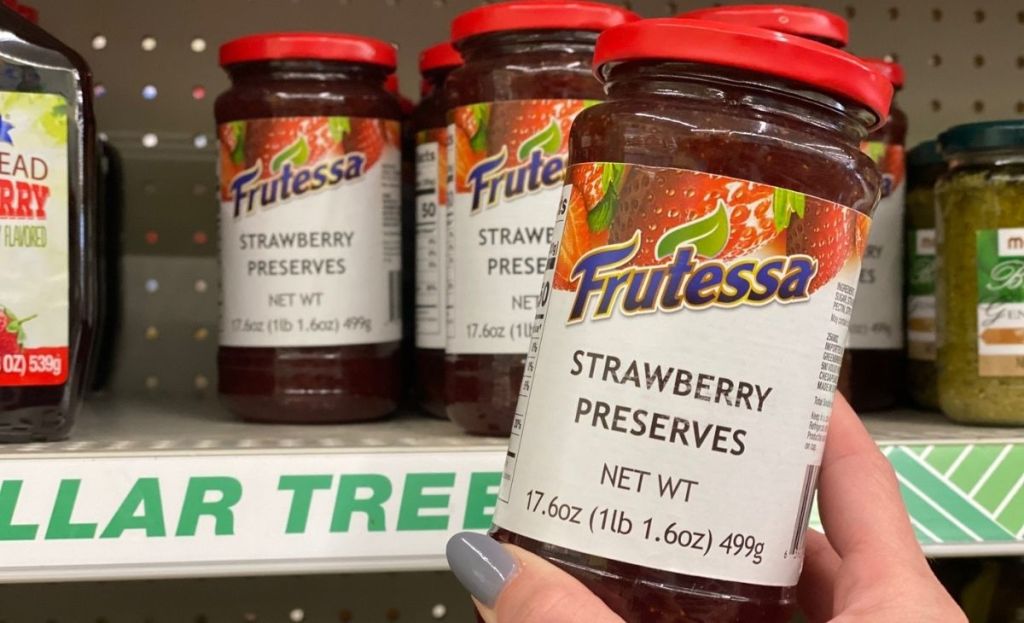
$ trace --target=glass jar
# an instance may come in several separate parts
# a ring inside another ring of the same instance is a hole
[[[446,419],[444,389],[446,323],[445,242],[448,168],[447,159],[447,110],[444,93],[444,83],[450,73],[463,63],[461,57],[450,43],[446,42],[425,49],[420,56],[420,70],[423,80],[421,89],[422,97],[412,116],[412,129],[415,134],[416,150],[416,285],[415,296],[416,308],[415,361],[418,403],[426,413]]]
[[[872,133],[862,146],[883,174],[882,198],[876,210],[866,248],[839,388],[857,412],[877,411],[895,406],[903,392],[904,372],[903,367],[904,325],[903,298],[904,220],[906,185],[905,144],[907,129],[907,116],[894,98],[888,122]],[[904,72],[899,64],[879,59],[864,59],[867,64],[890,80],[898,93],[904,85]]]
[[[446,83],[446,99],[452,136],[449,148],[453,168],[447,263],[448,304],[445,379],[447,416],[470,433],[506,436],[510,432],[538,299],[567,154],[569,128],[576,114],[605,95],[590,68],[597,36],[604,29],[637,18],[621,7],[577,0],[521,0],[480,7],[461,14],[452,23],[452,40],[466,64],[452,72]]]
[[[494,521],[496,537],[540,554],[570,572],[628,622],[789,622],[801,563],[802,545],[859,273],[862,237],[879,196],[881,177],[859,144],[887,113],[892,86],[854,56],[796,37],[705,20],[655,19],[609,29],[598,40],[595,62],[610,99],[581,113],[572,128],[569,167],[552,251]]]
[[[677,18],[702,19],[761,28],[798,36],[841,49],[849,44],[849,29],[847,20],[836,14],[822,9],[789,5],[739,5],[710,7],[680,13]]]
[[[246,420],[266,422],[349,422],[381,418],[395,410],[400,390],[399,373],[401,261],[400,226],[400,105],[383,85],[395,66],[395,48],[386,42],[350,35],[299,33],[248,36],[223,45],[220,59],[233,84],[215,103],[220,137],[222,317],[218,363],[220,399],[235,413]]]
[[[906,202],[906,247],[905,274],[907,298],[906,324],[907,346],[906,380],[909,395],[914,404],[923,408],[938,409],[938,403],[935,364],[936,352],[935,259],[935,184],[947,168],[936,141],[927,141],[910,150],[907,155],[908,187]]]
[[[8,199],[0,203],[0,261],[7,269],[0,274],[0,442],[56,441],[68,437],[87,387],[99,308],[96,228],[96,144],[91,71],[81,56],[15,11],[8,3],[0,6],[0,140],[3,164],[0,168],[0,191]]]
[[[940,409],[949,417],[963,423],[1024,425],[1024,238],[1024,119],[959,125],[941,135],[939,141],[950,168],[937,182],[937,237],[938,393]]]

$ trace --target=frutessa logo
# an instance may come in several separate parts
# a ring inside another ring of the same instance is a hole
[[[631,262],[641,247],[642,235],[638,230],[630,241],[595,249],[579,260],[571,274],[576,285],[575,298],[568,320],[569,324],[581,322],[589,316],[596,320],[610,317],[616,309],[626,316],[660,312],[676,312],[685,309],[698,310],[714,307],[760,306],[774,302],[791,303],[807,300],[819,264],[807,255],[778,256],[756,259],[745,258],[731,263],[713,260],[699,260],[698,246],[683,243],[675,249],[670,261],[657,266],[631,266]]]
[[[234,219],[253,215],[292,201],[359,181],[378,165],[385,153],[397,153],[399,138],[398,123],[386,119],[343,117],[283,117],[229,122],[219,126],[221,201],[230,205]]]
[[[563,137],[559,121],[555,118],[546,128],[524,140],[516,152],[514,158],[510,158],[508,145],[503,145],[499,152],[476,163],[469,171],[466,181],[472,196],[471,213],[495,206],[502,202],[543,190],[556,187],[563,183],[567,157],[562,153]]]
[[[270,209],[294,199],[314,194],[360,178],[364,175],[366,158],[365,154],[355,152],[308,166],[295,167],[291,162],[286,162],[268,177],[264,177],[262,162],[257,162],[255,166],[236,175],[229,184],[229,194],[233,207],[233,214],[236,219],[253,213],[260,209]]]
[[[819,290],[839,277],[848,282],[854,281],[869,233],[869,218],[840,205],[785,189],[702,172],[611,163],[588,163],[573,166],[567,177],[568,192],[559,209],[565,223],[553,267],[552,288],[569,293],[572,301],[567,320],[569,324],[608,318],[617,313],[626,316],[645,314],[807,302]]]

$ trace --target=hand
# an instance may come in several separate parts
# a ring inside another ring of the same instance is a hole
[[[846,401],[837,393],[820,474],[819,507],[826,534],[809,530],[806,540],[806,558],[798,589],[799,605],[810,623],[901,623],[912,620],[933,623],[966,623],[966,618],[932,573],[911,528],[894,472]],[[447,550],[449,563],[458,580],[470,591],[486,623],[623,623],[622,619],[572,577],[550,563],[517,547],[502,545],[483,535],[463,532],[450,539]]]

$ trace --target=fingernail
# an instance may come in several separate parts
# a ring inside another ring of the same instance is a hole
[[[516,561],[498,542],[483,534],[464,532],[455,535],[447,543],[446,554],[449,565],[458,580],[478,601],[488,607],[493,607],[502,589],[517,569]]]

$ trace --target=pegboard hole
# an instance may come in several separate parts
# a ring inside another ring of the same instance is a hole
[[[851,5],[845,5],[844,12],[847,18],[853,20],[856,16],[857,12],[855,6]]]
[[[159,289],[159,284],[158,280],[154,278],[146,279],[145,285],[145,289],[149,294],[156,293]]]
[[[196,293],[202,294],[208,292],[208,283],[203,279],[197,279],[194,284],[194,289]]]
[[[193,242],[197,245],[203,245],[207,244],[209,239],[207,233],[204,231],[196,231],[193,235]]]
[[[1024,69],[1024,56],[1018,56],[1016,60],[1016,64],[1018,69]]]
[[[1024,114],[1024,101],[1018,101],[1016,105],[1016,112],[1019,114]]]
[[[148,376],[144,382],[146,389],[153,390],[159,388],[160,382],[158,376]]]
[[[204,149],[208,146],[209,142],[208,137],[204,134],[198,134],[193,137],[193,144],[196,149]]]
[[[937,22],[941,22],[944,16],[943,10],[939,8],[934,8],[931,12],[931,16],[933,21]]]
[[[931,110],[934,112],[940,112],[942,109],[942,103],[939,99],[934,99],[930,101]]]
[[[387,621],[397,621],[400,617],[400,613],[397,609],[393,608],[389,608],[385,613],[385,617]]]
[[[929,63],[932,67],[938,67],[942,65],[943,59],[941,55],[936,53],[930,56]]]
[[[100,98],[106,95],[107,89],[105,85],[101,83],[97,83],[99,84],[94,85],[94,97]]]
[[[190,48],[193,52],[198,53],[204,52],[207,48],[206,40],[200,37],[196,37],[191,40],[190,44]]]
[[[157,86],[150,84],[144,86],[141,93],[144,100],[153,100],[157,98],[158,94]]]
[[[243,613],[243,620],[247,623],[254,623],[258,620],[256,614],[252,613]]]
[[[158,146],[159,142],[159,137],[154,133],[146,133],[141,137],[141,141],[142,145],[146,148],[154,148]]]
[[[206,88],[200,85],[197,85],[193,87],[191,95],[194,100],[201,101],[206,97],[207,93]]]
[[[888,9],[888,16],[891,21],[897,21],[900,17],[900,8],[893,6]]]
[[[148,52],[155,50],[157,46],[157,39],[151,36],[143,37],[140,43],[141,49]]]
[[[149,341],[154,341],[159,339],[159,330],[154,326],[148,326],[145,332],[145,339]]]
[[[208,339],[209,335],[209,330],[204,327],[200,327],[194,331],[193,335],[193,339],[198,342],[202,342]]]
[[[200,374],[195,377],[194,381],[194,385],[195,389],[201,392],[209,388],[209,379],[205,376]],[[291,620],[297,622],[301,622],[304,618],[304,613],[300,610],[296,611],[302,614],[302,618],[298,619],[291,618]],[[292,612],[295,613],[294,609]]]
[[[976,100],[973,104],[973,109],[975,113],[983,113],[985,110],[985,102],[981,100]]]
[[[445,618],[447,614],[447,609],[445,605],[440,603],[433,606],[431,610],[431,617],[436,620],[440,620]]]
[[[108,46],[108,41],[107,37],[101,34],[96,34],[92,39],[91,43],[91,47],[96,51],[103,50]]]
[[[974,12],[974,19],[976,23],[983,23],[986,19],[987,16],[985,11],[982,9],[976,9]]]
[[[338,621],[341,623],[348,623],[352,621],[353,617],[352,612],[346,609],[341,609],[338,614]]]
[[[150,181],[145,183],[143,187],[144,194],[151,195],[156,194],[157,190],[156,184]]]
[[[149,230],[145,233],[144,238],[146,243],[151,246],[156,245],[159,241],[159,233],[154,230]]]
[[[298,608],[295,608],[289,612],[289,620],[293,623],[301,623],[305,618],[305,614],[303,610]]]
[[[976,54],[973,59],[973,63],[976,68],[984,67],[986,60],[983,54]]]
[[[195,184],[192,189],[194,196],[201,196],[206,194],[208,189],[206,185],[202,184]]]

